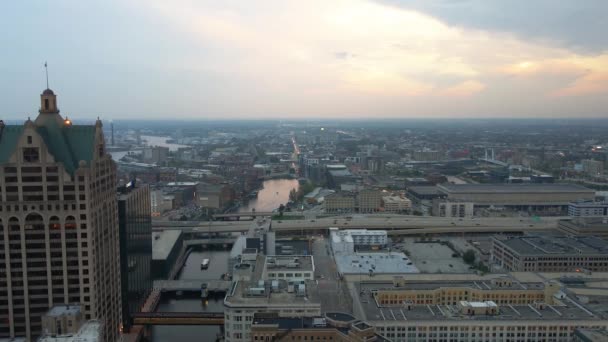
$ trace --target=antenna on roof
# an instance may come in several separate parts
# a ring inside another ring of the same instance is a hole
[[[46,60],[44,66],[45,67],[46,79],[46,89],[49,89],[48,72],[48,66]]]

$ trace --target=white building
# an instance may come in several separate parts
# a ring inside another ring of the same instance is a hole
[[[387,232],[383,230],[350,229],[344,230],[340,230],[334,227],[330,229],[330,234],[332,250],[336,253],[344,253],[346,254],[353,253],[356,247],[364,247],[369,248],[385,246],[388,242]]]
[[[433,201],[433,205],[432,212],[433,216],[446,217],[472,217],[474,214],[474,202],[454,201],[443,199],[436,199]]]
[[[275,255],[265,257],[264,267],[262,275],[263,279],[268,280],[282,280],[292,282],[298,282],[308,280],[314,280],[314,261],[312,256],[296,256],[292,255],[288,256],[283,256]]]
[[[239,276],[243,280],[236,281],[224,299],[224,341],[229,342],[247,342],[252,341],[251,332],[251,326],[254,314],[262,312],[276,313],[280,317],[317,317],[321,315],[321,300],[317,285],[314,279],[314,262],[312,256],[258,256],[254,268],[248,266],[249,276]],[[263,272],[254,272],[253,269],[263,269]]]
[[[579,202],[575,202],[569,203],[568,210],[568,215],[574,217],[583,217],[604,216],[608,216],[608,202],[581,201]]]
[[[406,211],[411,208],[411,200],[397,196],[383,196],[382,199],[384,210],[386,212],[394,213],[398,213]]]

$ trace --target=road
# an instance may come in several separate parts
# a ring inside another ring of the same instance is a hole
[[[548,230],[557,228],[557,221],[565,217],[544,217],[539,220],[528,218],[450,218],[434,217],[369,215],[365,216],[361,215],[350,219],[342,217],[322,218],[306,220],[272,220],[272,230],[278,232],[302,232],[310,230],[319,230],[334,227],[358,229],[362,228],[369,229],[384,229],[389,230],[389,234],[414,234],[437,233],[468,232],[486,232]],[[198,222],[194,221],[174,221],[170,222],[153,222],[153,230],[180,229],[185,232],[244,232],[248,231],[253,221],[243,222],[239,221],[225,222],[215,221],[211,222],[205,221]]]
[[[272,220],[272,230],[277,231],[295,231],[305,229],[320,229],[329,227],[352,228],[382,229],[393,230],[398,229],[433,228],[452,229],[456,232],[458,228],[467,228],[474,232],[476,229],[492,227],[499,229],[520,229],[525,228],[552,229],[557,227],[557,221],[565,217],[544,217],[538,221],[528,218],[456,218],[430,217],[406,216],[380,216],[369,215],[353,217],[350,219],[342,217],[322,218],[311,220]]]
[[[322,311],[325,312],[331,311],[348,312],[352,312],[352,301],[351,297],[347,292],[348,290],[344,281],[340,280],[337,275],[337,267],[334,260],[330,255],[328,240],[321,236],[316,236],[312,244],[312,252],[315,264],[315,275],[318,286],[319,295],[321,299]]]

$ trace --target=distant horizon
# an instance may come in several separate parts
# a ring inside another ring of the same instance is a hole
[[[604,121],[608,122],[608,116],[586,117],[520,117],[516,116],[506,117],[391,117],[335,118],[310,117],[308,118],[293,118],[281,119],[270,117],[249,118],[245,117],[223,118],[216,118],[212,117],[208,118],[201,117],[197,118],[188,117],[170,118],[145,117],[133,119],[119,119],[107,118],[103,115],[91,116],[67,115],[73,122],[77,124],[84,121],[95,121],[99,119],[105,124],[114,123],[156,122],[173,122],[177,123],[192,122],[255,122],[292,123],[357,122],[387,122],[418,121],[422,122],[429,121],[529,121],[574,121],[578,120],[587,121]],[[35,115],[30,115],[23,118],[5,117],[0,117],[7,124],[21,123],[29,119],[33,120],[40,114],[36,113]],[[60,115],[65,118],[65,114],[60,111]]]

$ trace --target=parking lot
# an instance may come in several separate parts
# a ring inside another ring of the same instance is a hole
[[[419,238],[406,238],[401,242],[394,245],[403,251],[407,251],[411,260],[418,269],[423,273],[473,273],[474,271],[470,269],[468,265],[463,261],[461,257],[453,257],[454,252],[449,247],[437,242],[416,242]]]

